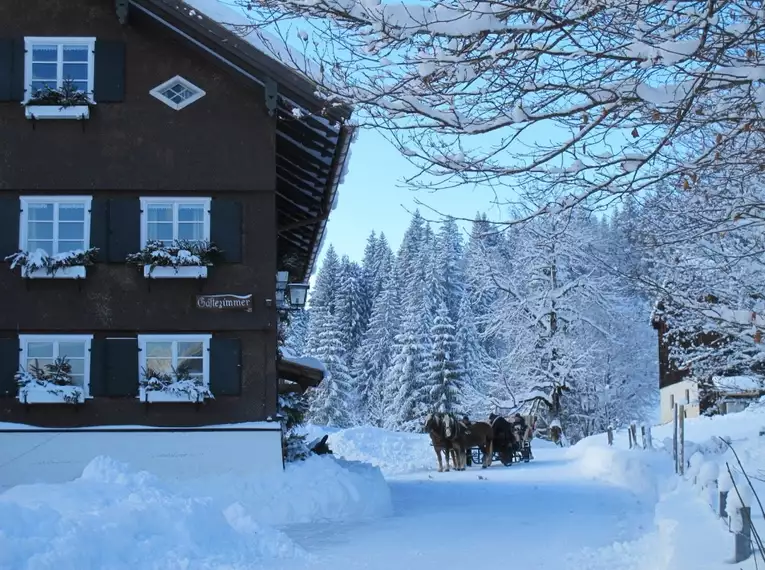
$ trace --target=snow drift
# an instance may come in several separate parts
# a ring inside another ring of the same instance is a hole
[[[280,476],[244,478],[212,478],[170,485],[149,473],[132,471],[128,466],[105,457],[98,457],[88,465],[79,479],[66,483],[16,486],[0,495],[0,568],[18,570],[49,570],[64,568],[100,568],[112,570],[238,569],[251,568],[254,563],[280,559],[303,559],[311,557],[273,525],[320,521],[352,521],[384,516],[392,512],[389,490],[378,468],[319,456],[290,466]]]

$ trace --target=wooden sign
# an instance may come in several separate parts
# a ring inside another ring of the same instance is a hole
[[[212,295],[196,295],[196,308],[204,310],[215,310],[224,311],[228,310],[237,311],[252,312],[252,294],[243,295],[227,294],[216,294]]]

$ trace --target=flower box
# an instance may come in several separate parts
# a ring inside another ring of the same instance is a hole
[[[143,386],[139,390],[139,397],[141,402],[156,403],[191,403],[204,402],[205,398],[201,396],[198,401],[195,395],[185,392],[177,392],[162,390],[146,390]]]
[[[27,105],[25,108],[25,115],[27,119],[41,120],[48,119],[61,119],[80,120],[89,119],[90,113],[90,109],[88,105],[73,105],[65,107],[58,105]]]
[[[22,267],[22,276],[26,278],[35,279],[49,279],[53,278],[62,279],[84,279],[86,276],[86,266],[72,266],[70,267],[63,267],[55,271],[55,273],[48,273],[47,268],[42,268],[34,269],[30,271],[26,267]]]
[[[83,391],[77,387],[71,386],[59,386],[49,389],[39,385],[29,385],[31,386],[21,388],[19,392],[18,399],[21,403],[28,404],[66,404],[68,405],[84,403],[85,399]]]
[[[144,278],[183,278],[187,279],[196,278],[207,278],[207,266],[180,266],[176,267],[168,266],[143,266]]]

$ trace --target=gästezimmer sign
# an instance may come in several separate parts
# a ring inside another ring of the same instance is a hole
[[[227,311],[225,310],[252,312],[252,294],[245,295],[225,294],[216,294],[212,295],[196,295],[196,308],[206,310],[214,310]]]

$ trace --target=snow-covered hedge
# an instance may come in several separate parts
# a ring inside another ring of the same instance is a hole
[[[338,461],[330,457],[316,457],[288,466],[285,472],[267,477],[254,473],[251,479],[222,477],[169,485],[146,472],[134,472],[126,465],[101,456],[86,467],[81,478],[65,484],[17,486],[0,495],[0,568],[19,570],[51,570],[63,568],[101,568],[113,570],[247,569],[279,559],[301,559],[309,556],[285,535],[271,526],[320,521],[348,522],[389,515],[392,508],[388,488],[379,470],[368,465]]]
[[[306,426],[308,442],[321,436],[325,433],[329,434],[328,444],[334,455],[348,460],[365,462],[378,467],[387,476],[433,469],[437,466],[429,435],[404,432],[395,432],[369,426],[351,428],[343,430],[330,429],[318,426]]]

